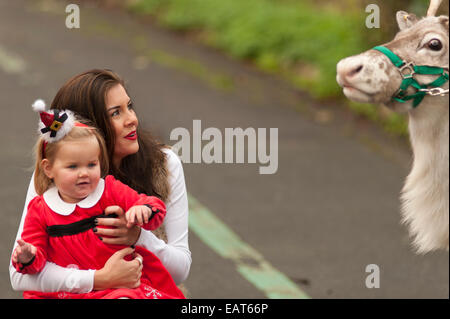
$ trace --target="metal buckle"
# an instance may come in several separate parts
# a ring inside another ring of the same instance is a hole
[[[415,73],[414,66],[415,66],[413,62],[409,62],[407,63],[406,63],[402,66],[398,68],[401,75],[403,79],[412,78]]]
[[[445,89],[438,87],[434,88],[426,89],[421,89],[418,91],[424,92],[428,95],[433,96],[444,96],[444,95],[449,93],[449,89]]]
[[[62,124],[61,122],[57,121],[53,121],[51,127],[50,125],[50,129],[54,131],[58,131],[61,128]]]
[[[393,97],[396,97],[401,99],[405,97],[407,95],[407,91],[400,88],[394,93]]]

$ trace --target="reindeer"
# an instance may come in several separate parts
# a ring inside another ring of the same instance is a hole
[[[337,64],[337,80],[347,98],[358,102],[369,103],[382,103],[396,111],[408,113],[409,121],[408,127],[413,154],[412,169],[407,177],[400,196],[402,221],[408,227],[414,250],[421,254],[436,250],[449,248],[449,101],[448,97],[449,61],[449,16],[435,16],[437,10],[441,1],[431,0],[426,18],[419,19],[413,14],[402,11],[397,12],[396,19],[400,30],[392,41],[357,55],[345,58]]]

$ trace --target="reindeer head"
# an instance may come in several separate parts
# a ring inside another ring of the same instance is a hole
[[[337,82],[343,89],[344,94],[350,99],[358,102],[369,103],[382,103],[399,110],[408,110],[412,108],[412,101],[403,104],[392,99],[401,85],[403,78],[399,70],[385,54],[373,49],[361,54],[345,58],[337,64]],[[441,67],[448,68],[449,62],[449,18],[445,16],[433,17],[437,9],[436,1],[432,1],[427,17],[418,20],[414,14],[409,14],[403,11],[398,11],[396,17],[400,30],[392,41],[383,45],[404,61],[412,62],[416,65],[423,65]],[[430,82],[436,79],[437,75],[424,75],[414,74],[415,79],[421,84]],[[408,94],[415,93],[413,88],[408,88]],[[448,82],[444,85],[448,87]]]

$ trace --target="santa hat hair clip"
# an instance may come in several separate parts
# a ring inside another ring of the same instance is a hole
[[[68,110],[55,110],[45,111],[46,106],[44,101],[42,99],[38,99],[31,105],[34,111],[39,113],[40,117],[39,127],[39,131],[41,135],[45,142],[50,143],[55,142],[63,138],[66,134],[70,132],[76,123],[72,112]]]

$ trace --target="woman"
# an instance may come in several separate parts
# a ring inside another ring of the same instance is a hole
[[[51,109],[68,109],[93,122],[104,135],[107,147],[111,174],[138,192],[160,197],[166,204],[167,214],[163,224],[164,231],[156,231],[157,235],[136,226],[127,228],[123,210],[117,206],[110,206],[105,210],[105,214],[117,214],[118,218],[106,218],[98,219],[98,225],[117,227],[113,229],[98,228],[97,233],[105,243],[141,246],[154,253],[162,262],[177,284],[182,283],[187,277],[190,269],[191,255],[188,244],[188,203],[183,170],[181,162],[175,153],[165,146],[156,142],[150,134],[140,129],[138,120],[131,101],[125,89],[123,80],[116,74],[108,70],[90,70],[72,78],[58,91],[51,105]],[[75,293],[85,293],[94,290],[123,287],[133,288],[138,286],[142,268],[137,262],[125,261],[123,257],[132,253],[134,248],[126,248],[114,254],[101,270],[82,270],[71,268],[64,268],[48,262],[41,273],[37,275],[25,275],[18,273],[10,263],[10,276],[13,289],[21,291],[32,290],[47,292],[63,291]],[[27,194],[24,210],[16,240],[20,238],[28,204],[36,195],[32,178]],[[167,234],[167,243],[158,237],[165,238]]]

